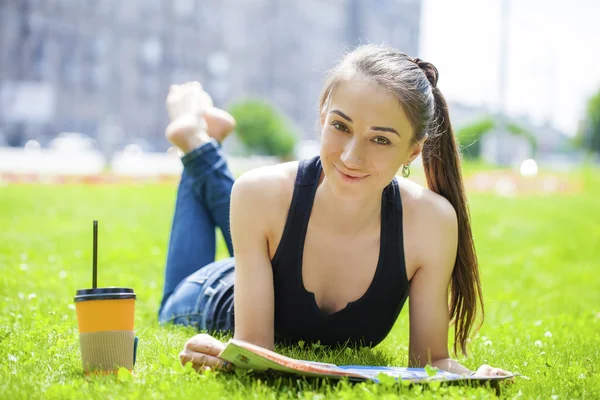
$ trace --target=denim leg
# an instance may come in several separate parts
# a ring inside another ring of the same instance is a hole
[[[162,310],[167,300],[179,283],[199,269],[208,264],[213,262],[215,258],[215,230],[218,225],[227,244],[230,255],[233,255],[229,225],[229,213],[230,195],[234,180],[232,175],[228,169],[226,162],[217,142],[213,140],[203,145],[182,157],[184,168],[178,190],[170,237],[166,263],[164,287],[160,310]]]
[[[167,300],[159,315],[159,323],[164,324],[172,323],[177,325],[192,326],[201,331],[232,331],[234,323],[233,308],[234,264],[233,257],[222,260],[216,261],[200,269],[183,280],[174,290]]]
[[[193,178],[192,190],[198,201],[204,204],[209,211],[213,221],[220,229],[223,235],[231,257],[233,257],[233,248],[231,240],[229,220],[230,202],[231,191],[234,183],[234,178],[227,165],[225,157],[220,146],[216,140],[212,139],[211,141],[203,145],[182,157],[182,162],[185,168]]]

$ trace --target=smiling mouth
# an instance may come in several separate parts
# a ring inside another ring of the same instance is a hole
[[[370,175],[359,176],[348,174],[341,171],[336,167],[334,166],[336,170],[340,175],[343,180],[349,182],[356,182],[360,181],[369,176]]]

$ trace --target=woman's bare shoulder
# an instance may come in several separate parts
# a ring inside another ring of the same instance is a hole
[[[397,177],[401,195],[403,209],[408,216],[413,216],[419,219],[424,219],[435,221],[452,219],[456,220],[456,213],[453,206],[445,197],[413,181],[401,177]]]
[[[454,208],[447,199],[427,188],[407,179],[398,177],[403,209],[403,229],[405,233],[404,238],[404,244],[407,257],[412,260],[412,277],[418,268],[429,265],[437,270],[444,267],[445,263],[439,260],[440,255],[456,251],[457,229],[457,217]]]
[[[244,172],[240,177],[236,179],[235,184],[256,187],[259,192],[273,194],[272,191],[278,191],[287,188],[291,183],[292,188],[296,176],[298,165],[298,161],[290,162],[255,168]]]
[[[280,203],[288,203],[293,193],[294,183],[297,174],[298,162],[296,161],[256,168],[245,172],[235,181],[232,194],[240,195],[247,198],[251,198],[263,205],[260,207],[272,207]]]

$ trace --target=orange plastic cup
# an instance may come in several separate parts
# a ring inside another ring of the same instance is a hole
[[[110,287],[78,290],[74,299],[76,307],[80,341],[82,364],[85,373],[96,372],[115,372],[123,366],[132,372],[135,362],[135,356],[137,345],[134,328],[134,321],[136,296],[133,289],[127,288]]]

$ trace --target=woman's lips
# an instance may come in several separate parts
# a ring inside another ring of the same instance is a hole
[[[346,182],[353,183],[358,182],[362,180],[368,176],[368,175],[358,177],[349,175],[342,172],[334,166],[336,170],[342,179],[343,180]]]

